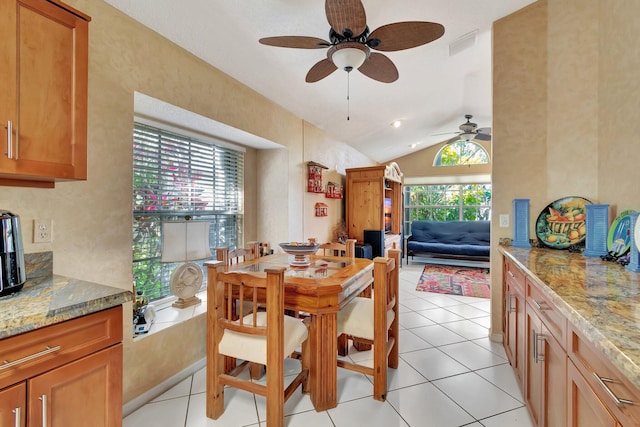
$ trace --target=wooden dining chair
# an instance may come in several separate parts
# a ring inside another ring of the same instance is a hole
[[[317,254],[322,255],[334,255],[347,257],[351,258],[355,257],[355,247],[356,239],[347,239],[345,243],[334,242],[330,242],[321,244],[318,250]]]
[[[213,310],[207,313],[207,321],[212,322],[213,332],[207,339],[208,370],[207,375],[207,417],[217,419],[223,414],[225,408],[224,397],[224,386],[233,387],[266,397],[267,406],[267,425],[271,427],[284,427],[284,403],[300,385],[305,392],[309,370],[308,347],[308,327],[303,320],[284,315],[284,268],[266,270],[266,277],[248,273],[234,272],[223,273],[215,269],[209,269],[209,286],[215,286],[214,292],[209,292],[209,296],[213,296]],[[284,360],[298,350],[300,349],[302,365],[300,371],[285,389]],[[261,384],[238,376],[248,367],[249,363],[266,364],[266,384]],[[225,308],[224,304],[231,304],[232,296],[239,296],[239,319],[231,319],[229,307]],[[234,358],[241,362],[232,372],[226,372],[224,356]],[[248,314],[244,313],[245,302],[250,302],[253,310]],[[264,311],[257,310],[258,303],[264,303],[266,294],[266,307]]]
[[[226,247],[222,247],[216,248],[216,259],[225,263],[225,265],[232,265],[241,262],[255,259],[260,255],[258,254],[259,248],[259,242],[255,241],[247,242],[246,247],[242,248],[230,249]]]
[[[398,368],[398,338],[399,320],[398,313],[399,305],[398,296],[400,257],[400,251],[395,249],[389,249],[389,258],[379,257],[374,258],[374,273],[373,298],[356,297],[338,312],[338,335],[373,345],[373,367],[350,362],[346,360],[338,360],[338,366],[373,376],[374,388],[373,396],[376,400],[385,401],[387,391],[387,366],[394,369]]]

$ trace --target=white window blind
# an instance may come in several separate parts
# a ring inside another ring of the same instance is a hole
[[[178,264],[160,263],[162,221],[183,219],[188,216],[195,220],[206,220],[211,223],[209,240],[211,249],[224,246],[235,248],[242,242],[243,218],[243,195],[244,153],[222,144],[218,145],[137,122],[134,127],[133,150],[133,272],[137,290],[143,290],[151,301],[170,295],[168,284],[171,272]]]

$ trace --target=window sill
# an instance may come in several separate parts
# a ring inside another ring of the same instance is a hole
[[[156,314],[155,318],[148,332],[143,334],[133,334],[133,340],[134,342],[186,321],[207,312],[207,291],[204,289],[195,295],[203,301],[196,305],[182,309],[176,308],[171,305],[175,298],[161,301],[159,305],[151,304],[155,308]]]

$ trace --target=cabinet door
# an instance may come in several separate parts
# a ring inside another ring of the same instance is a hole
[[[525,327],[525,315],[524,296],[511,286],[508,285],[505,295],[505,350],[512,366],[522,387],[524,383],[525,351],[526,334]]]
[[[543,379],[544,367],[543,361],[542,328],[541,321],[532,309],[527,306],[526,315],[526,334],[527,338],[526,349],[526,358],[525,399],[534,425],[538,426],[542,426],[543,420],[542,395],[544,391]]]
[[[0,159],[0,173],[3,179],[40,179],[52,181],[56,178],[65,179],[86,179],[87,87],[88,53],[88,21],[50,2],[42,0],[7,0],[2,2],[0,12],[3,16],[1,33],[3,41],[0,53],[3,63],[0,72],[0,78],[5,88],[0,90],[0,119],[5,130]]]
[[[48,427],[111,427],[122,426],[122,343],[70,363],[29,380],[29,419],[31,425],[41,426],[43,417],[46,417]]]
[[[618,425],[616,420],[583,377],[575,366],[570,360],[567,367],[568,389],[568,426],[573,427],[614,427]]]
[[[543,422],[541,425],[547,427],[562,426],[566,425],[566,405],[567,399],[566,395],[567,385],[566,377],[567,371],[567,356],[565,351],[551,334],[549,330],[543,322],[542,327],[543,340],[540,340],[540,345],[543,345],[543,353],[540,355],[543,359],[543,393],[542,398]]]
[[[23,382],[19,384],[2,390],[0,390],[0,426],[15,427],[13,426],[25,427],[26,423],[26,384]]]

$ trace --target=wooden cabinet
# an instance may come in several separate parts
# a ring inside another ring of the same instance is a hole
[[[610,362],[602,351],[597,349],[576,327],[566,319],[553,302],[548,290],[537,278],[518,266],[509,257],[503,257],[503,332],[505,352],[519,379],[532,421],[536,426],[607,427],[640,426],[640,390]]]
[[[38,0],[3,0],[0,4],[0,56],[2,63],[0,70],[0,120],[3,129],[0,154],[0,184],[46,187],[53,187],[56,180],[87,179],[87,109],[88,75],[88,27],[89,17],[56,1]]]
[[[26,426],[26,383],[20,383],[20,384],[0,390],[0,426],[22,427]]]
[[[503,328],[504,334],[503,340],[507,356],[510,363],[514,369],[522,391],[524,391],[525,359],[525,344],[526,340],[525,325],[525,277],[522,271],[512,262],[505,258],[503,267],[504,274],[503,278],[504,282],[503,308],[504,316]]]
[[[384,233],[384,252],[386,257],[386,252],[395,243],[397,249],[401,249],[402,219],[402,186],[403,176],[397,164],[393,163],[389,165],[347,169],[345,194],[346,200],[346,224],[348,236],[360,242],[364,241],[364,230],[380,231]]]
[[[526,313],[527,337],[527,354],[525,364],[525,399],[534,425],[544,427],[562,426],[566,424],[566,352],[554,337],[547,325],[542,321],[539,311],[534,308],[527,302]]]
[[[0,367],[0,425],[67,427],[83,427],[88,425],[106,427],[120,426],[122,421],[122,306],[114,308],[5,339],[0,341],[0,359],[7,362]],[[16,419],[20,419],[20,424],[16,424]]]
[[[605,356],[599,351],[572,325],[569,329],[568,344],[568,353],[570,361],[569,416],[569,425],[575,426],[590,425],[606,426],[610,425],[633,426],[640,426],[640,390],[630,383],[628,379],[609,363]]]

